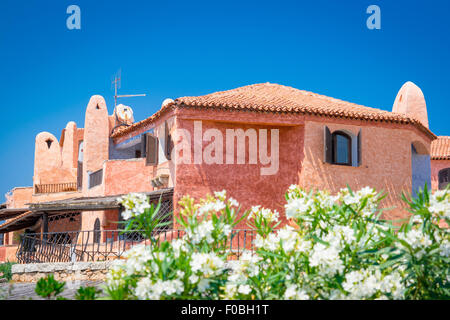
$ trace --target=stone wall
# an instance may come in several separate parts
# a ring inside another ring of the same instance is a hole
[[[12,266],[12,280],[15,282],[37,282],[40,278],[45,277],[50,274],[53,274],[54,278],[59,281],[72,281],[83,280],[100,281],[105,280],[107,272],[113,261],[103,261],[101,262],[71,262],[47,263],[25,264],[16,264]]]

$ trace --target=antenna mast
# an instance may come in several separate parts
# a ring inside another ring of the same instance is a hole
[[[121,69],[119,69],[119,70],[114,77],[114,79],[112,82],[113,85],[114,83],[114,109],[116,108],[117,104],[117,99],[120,98],[137,97],[142,96],[146,96],[146,94],[142,94],[126,95],[118,95],[118,89],[122,88],[121,87]]]

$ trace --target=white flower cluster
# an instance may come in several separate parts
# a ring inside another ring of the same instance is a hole
[[[435,193],[431,195],[428,210],[432,213],[446,219],[450,219],[450,192],[447,190],[440,190],[435,192]]]
[[[184,288],[183,282],[178,279],[168,280],[164,281],[159,279],[155,281],[150,277],[144,277],[139,280],[136,287],[135,293],[138,299],[143,300],[159,300],[165,296],[169,297],[174,294],[179,294],[183,292]]]
[[[291,284],[293,285],[288,286],[284,294],[284,299],[287,300],[309,300],[310,298],[306,291],[300,288],[299,287],[299,286],[295,284]]]
[[[224,261],[218,256],[213,252],[209,253],[192,253],[192,259],[190,263],[191,268],[192,272],[200,274],[207,277],[212,276],[223,271]]]
[[[226,200],[226,192],[227,191],[223,190],[219,192],[214,192],[215,198],[211,198],[203,203],[197,208],[196,215],[201,216],[205,216],[211,213],[221,213],[225,209],[228,204],[229,209],[230,208],[239,206],[239,204],[236,200],[230,197]]]
[[[138,193],[131,193],[118,198],[118,202],[126,209],[122,212],[122,216],[125,221],[133,217],[143,214],[146,209],[150,208],[149,198],[144,194]]]
[[[205,215],[211,212],[219,212],[225,209],[226,208],[226,204],[221,200],[217,200],[215,201],[211,201],[204,204],[198,208],[198,214],[201,216]]]
[[[110,268],[106,278],[106,282],[109,287],[113,289],[117,289],[125,285],[126,283],[125,279],[126,273],[125,269],[126,261],[124,260],[116,260],[112,265]]]
[[[256,236],[254,242],[255,247],[269,251],[277,251],[281,249],[286,253],[297,252],[305,252],[309,250],[312,246],[311,240],[306,240],[301,236],[297,230],[290,226],[285,226],[276,232],[278,233],[271,233],[265,237],[258,234]]]
[[[249,214],[247,218],[249,220],[254,219],[258,217],[260,217],[267,220],[268,223],[271,223],[278,222],[279,218],[279,213],[275,210],[271,211],[273,210],[267,208],[263,208],[260,206],[253,206],[251,209]]]
[[[344,269],[344,265],[339,255],[340,251],[338,246],[327,246],[321,243],[316,243],[313,248],[310,258],[310,266],[314,267],[318,267],[318,271],[320,275],[325,276],[334,276],[335,274],[342,273]]]
[[[186,253],[189,249],[185,238],[181,238],[183,239],[178,239],[172,240],[171,245],[173,249],[175,259],[176,258],[178,258],[182,252]]]
[[[402,299],[404,296],[405,289],[402,283],[402,278],[399,272],[394,271],[388,275],[383,276],[379,269],[372,268],[374,269],[363,269],[355,271],[352,271],[346,274],[343,284],[343,288],[349,293],[346,299],[366,299],[371,298],[378,293],[381,293],[381,298],[387,294],[391,296],[394,299]]]
[[[213,242],[214,240],[212,236],[212,234],[214,230],[214,226],[212,220],[205,220],[194,227],[186,230],[186,236],[188,240],[192,242],[192,244],[197,244],[204,240],[209,244]]]
[[[321,191],[308,193],[294,185],[289,188],[285,208],[286,217],[296,223],[298,228],[287,225],[279,229],[266,225],[279,222],[278,211],[257,206],[253,206],[248,217],[250,225],[257,228],[253,244],[256,252],[245,251],[240,254],[238,260],[227,261],[227,257],[234,257],[229,250],[229,237],[238,220],[225,213],[232,212],[239,205],[236,200],[226,197],[226,191],[216,192],[198,205],[189,202],[185,214],[188,222],[182,221],[185,233],[183,238],[148,247],[143,245],[135,246],[125,254],[126,260],[120,260],[113,265],[107,277],[107,285],[112,289],[129,286],[137,299],[161,299],[191,296],[198,298],[253,299],[277,298],[282,299],[403,299],[411,297],[411,291],[416,289],[411,262],[420,264],[424,255],[431,258],[426,260],[438,274],[449,281],[448,272],[439,266],[450,257],[450,242],[448,229],[440,228],[440,219],[449,217],[450,197],[448,191],[439,191],[430,196],[429,210],[420,208],[411,219],[412,223],[396,233],[394,226],[377,219],[380,198],[374,189],[367,187],[355,192],[343,188],[336,196]],[[143,213],[149,204],[145,196],[134,194],[121,199],[129,218]],[[403,246],[395,237],[409,244]],[[430,225],[427,221],[430,216],[434,217]],[[404,254],[410,249],[414,251],[410,254]]]
[[[429,236],[425,234],[419,230],[415,229],[412,229],[406,233],[399,233],[398,238],[408,243],[414,251],[414,256],[415,254],[416,258],[421,259],[424,254],[426,253],[427,249],[432,243],[432,241]]]
[[[315,209],[314,207],[314,203],[313,199],[309,198],[305,195],[306,196],[296,198],[292,198],[288,200],[288,202],[285,206],[285,213],[287,218],[289,219],[294,218],[298,218],[303,215],[309,213]]]
[[[450,256],[450,241],[447,239],[445,239],[441,244],[439,248],[440,255],[444,257],[449,258]]]
[[[136,245],[126,252],[125,252],[124,256],[126,259],[125,270],[128,275],[139,274],[143,274],[149,270],[148,262],[153,260],[151,249],[149,246],[141,245]],[[158,254],[162,257],[163,253],[157,252],[153,254]]]
[[[213,252],[209,253],[193,253],[190,263],[191,270],[193,273],[189,278],[189,282],[192,284],[197,284],[198,291],[204,293],[210,286],[210,279],[224,272],[225,263],[222,258],[218,256]]]
[[[224,299],[235,299],[238,294],[246,295],[250,294],[252,290],[248,283],[248,277],[252,277],[257,276],[260,272],[260,267],[259,263],[262,259],[258,256],[248,251],[244,251],[239,258],[239,260],[234,260],[229,262],[232,269],[224,288],[225,293],[224,294]]]

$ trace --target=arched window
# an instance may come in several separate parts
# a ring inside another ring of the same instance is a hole
[[[346,130],[338,130],[331,133],[330,129],[326,126],[324,126],[324,162],[327,163],[337,165],[344,165],[358,167],[362,165],[362,129],[360,129],[357,135],[354,134]]]
[[[100,225],[100,221],[98,218],[95,220],[94,227],[94,234],[93,239],[94,237],[94,243],[100,243],[101,234]]]
[[[445,189],[450,182],[450,168],[447,168],[443,169],[438,172],[439,190],[441,190]]]
[[[352,152],[351,154],[352,146],[352,141],[351,137],[347,134],[341,131],[337,131],[332,134],[332,160],[334,164],[347,165],[352,165]]]

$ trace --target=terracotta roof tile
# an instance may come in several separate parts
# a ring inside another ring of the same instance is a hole
[[[167,111],[174,107],[174,103],[169,103],[171,104],[164,105],[161,109],[151,116],[145,119],[135,123],[129,126],[118,127],[110,136],[112,137],[110,138],[115,138],[123,136],[147,125],[151,123],[157,119],[163,114]]]
[[[381,121],[415,125],[422,131],[432,138],[437,137],[418,120],[404,114],[391,112],[364,106],[302,90],[282,85],[267,83],[261,83],[242,87],[230,90],[217,92],[202,96],[190,97],[181,97],[177,99],[171,104],[164,107],[193,107],[217,109],[242,110],[265,112],[310,114],[322,116],[348,118],[371,121]],[[115,132],[111,137],[118,137],[133,131],[143,123],[147,124],[152,122],[159,113],[147,119],[133,125]],[[162,112],[163,108],[158,112]]]
[[[431,159],[436,160],[450,160],[450,137],[448,136],[439,136],[436,140],[432,141],[431,146]]]
[[[8,226],[12,225],[19,221],[24,219],[35,214],[35,212],[29,211],[26,212],[17,216],[13,218],[8,220],[2,224],[0,224],[0,230],[4,229],[5,228]]]

